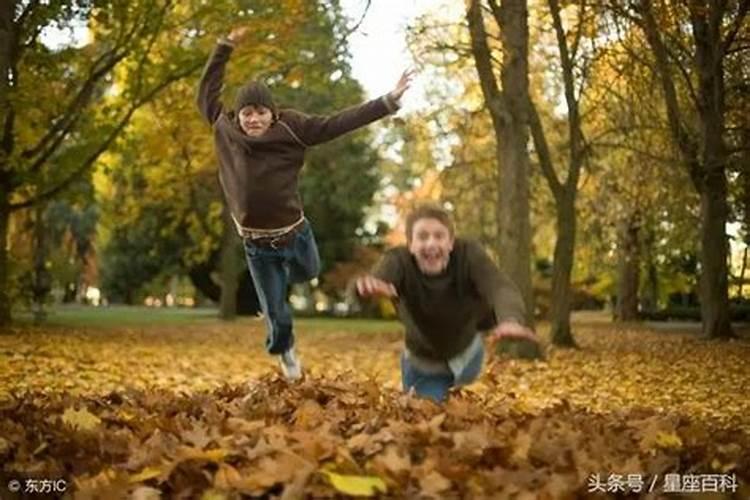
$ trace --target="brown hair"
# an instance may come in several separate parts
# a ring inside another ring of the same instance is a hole
[[[407,241],[411,242],[414,224],[419,220],[429,218],[437,220],[447,228],[451,237],[454,237],[454,226],[450,213],[440,205],[434,202],[427,202],[416,206],[406,217],[405,228]]]

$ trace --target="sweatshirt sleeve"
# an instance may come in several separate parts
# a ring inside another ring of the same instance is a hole
[[[197,104],[202,116],[212,125],[219,117],[222,111],[222,104],[220,100],[220,95],[223,84],[225,69],[226,64],[233,50],[233,46],[227,41],[220,41],[215,48],[208,60],[202,74],[199,84],[197,96]]]
[[[404,272],[402,264],[398,256],[398,249],[392,249],[387,252],[375,266],[372,271],[373,276],[394,285],[399,293],[400,295],[402,288],[403,276]]]
[[[513,281],[497,267],[480,245],[476,242],[467,241],[467,256],[469,264],[469,271],[471,279],[480,295],[493,309],[498,323],[507,320],[515,320],[522,324],[526,324],[526,310],[521,293]]]
[[[299,112],[294,112],[291,125],[303,143],[307,146],[312,146],[326,142],[378,120],[398,110],[398,104],[387,95],[378,98],[359,105],[350,107],[331,115],[309,115]]]

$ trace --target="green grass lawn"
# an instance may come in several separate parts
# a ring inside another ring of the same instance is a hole
[[[197,308],[167,307],[157,308],[142,306],[124,306],[120,305],[101,307],[74,305],[47,308],[47,317],[44,324],[52,326],[83,327],[106,327],[168,325],[216,325],[224,322],[218,318],[218,308]],[[321,331],[340,330],[367,333],[390,331],[401,328],[400,323],[394,320],[385,320],[346,318],[307,317],[296,319],[298,326],[308,329]],[[15,314],[14,319],[20,324],[28,325],[33,323],[31,312],[20,312]],[[239,316],[233,321],[240,324],[246,323],[250,324],[256,321],[255,317]]]

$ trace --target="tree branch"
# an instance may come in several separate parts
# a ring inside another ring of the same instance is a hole
[[[487,37],[480,5],[480,0],[470,0],[466,14],[470,33],[472,52],[479,77],[482,91],[496,130],[500,127],[500,118],[504,115],[504,111],[497,82],[493,70],[491,59],[491,52],[487,42]]]
[[[547,0],[550,10],[557,39],[562,69],[566,103],[568,108],[568,122],[570,146],[569,151],[569,168],[568,177],[565,184],[575,189],[579,176],[582,152],[581,143],[582,134],[580,126],[580,119],[577,99],[575,95],[575,84],[573,72],[573,64],[568,51],[567,40],[560,14],[560,6],[557,0]]]
[[[195,63],[169,76],[148,92],[133,102],[130,108],[112,131],[92,153],[82,162],[80,166],[58,184],[50,189],[32,198],[19,202],[10,205],[10,212],[29,207],[41,202],[53,198],[72,184],[87,170],[88,170],[109,147],[129,123],[132,116],[139,108],[151,101],[165,88],[174,82],[193,74],[202,68],[204,61],[196,61]]]
[[[750,10],[750,0],[740,0],[739,10],[738,11],[727,34],[722,46],[722,52],[725,54],[731,50],[731,46],[734,42],[737,35],[744,24],[744,20]]]
[[[685,162],[697,190],[701,188],[701,167],[698,161],[698,147],[682,123],[680,109],[676,91],[669,67],[667,52],[662,41],[656,21],[653,16],[650,0],[640,0],[640,8],[643,23],[639,23],[654,53],[656,64],[664,95],[668,120],[672,134]]]
[[[543,127],[535,105],[530,98],[528,105],[529,111],[529,124],[535,149],[543,175],[547,181],[550,188],[558,203],[561,201],[563,194],[563,187],[554,169],[549,147]]]

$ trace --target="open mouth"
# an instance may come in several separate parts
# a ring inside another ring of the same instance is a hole
[[[440,264],[442,261],[442,255],[438,254],[422,254],[422,259],[425,263],[426,264],[430,266],[434,266]]]

